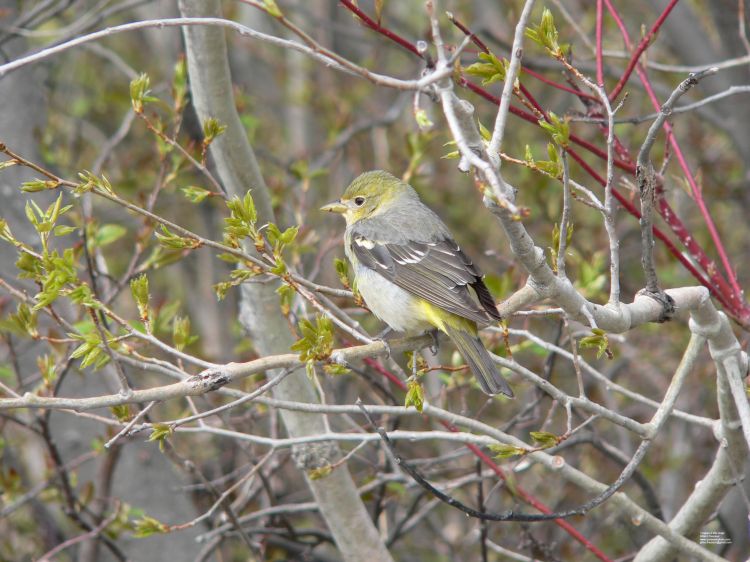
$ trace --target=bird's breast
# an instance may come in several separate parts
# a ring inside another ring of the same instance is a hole
[[[389,325],[393,330],[405,332],[425,331],[432,327],[431,323],[428,321],[420,304],[421,300],[393,283],[374,271],[361,265],[356,265],[356,286],[371,311],[379,318]]]

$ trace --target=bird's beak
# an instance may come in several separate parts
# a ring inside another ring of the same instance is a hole
[[[321,211],[325,211],[337,213],[343,213],[347,211],[348,207],[339,200],[330,203],[320,208]]]

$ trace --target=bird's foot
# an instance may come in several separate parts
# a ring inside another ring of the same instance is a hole
[[[432,338],[432,342],[429,348],[433,356],[437,355],[439,348],[439,333],[438,329],[432,329],[426,333]]]
[[[392,354],[391,348],[388,342],[384,337],[392,331],[391,327],[387,327],[374,337],[372,339],[373,342],[379,342],[383,343],[386,349],[386,359],[390,358]]]

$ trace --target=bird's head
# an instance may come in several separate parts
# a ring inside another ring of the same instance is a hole
[[[321,207],[321,210],[343,214],[348,225],[384,212],[403,197],[416,196],[416,194],[410,186],[388,172],[378,170],[363,173],[353,180],[340,199]]]

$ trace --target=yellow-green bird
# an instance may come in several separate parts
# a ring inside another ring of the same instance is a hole
[[[493,299],[482,279],[483,275],[453,239],[447,227],[435,213],[421,202],[415,190],[405,182],[384,171],[371,171],[362,174],[353,181],[339,200],[320,209],[342,214],[346,221],[345,252],[354,269],[356,287],[373,313],[396,331],[413,332],[437,329],[448,335],[469,365],[483,391],[490,395],[502,393],[512,398],[513,392],[498,370],[478,335],[478,326],[489,325],[501,319]]]

